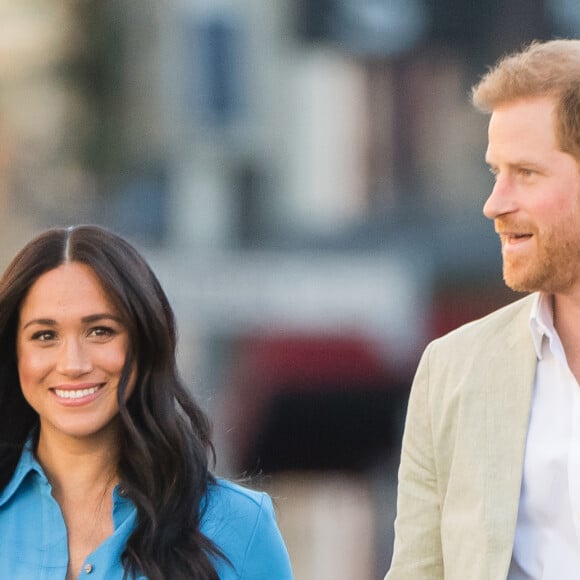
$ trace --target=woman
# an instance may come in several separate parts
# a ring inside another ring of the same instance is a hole
[[[142,257],[123,239],[95,225],[46,231],[26,245],[12,261],[0,282],[0,550],[0,578],[22,580],[147,578],[151,580],[236,579],[290,580],[292,576],[288,556],[268,496],[211,476],[208,456],[213,454],[207,419],[179,380],[175,362],[176,334],[173,313],[160,284]]]

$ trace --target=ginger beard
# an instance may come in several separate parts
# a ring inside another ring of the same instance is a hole
[[[519,292],[528,292],[541,291],[547,293],[567,292],[580,281],[580,202],[576,204],[575,212],[569,212],[566,217],[556,224],[551,224],[540,229],[534,226],[518,226],[517,230],[530,232],[533,236],[530,241],[533,245],[532,251],[523,253],[503,251],[508,241],[502,238],[503,278],[508,287]],[[517,229],[510,225],[511,220],[499,216],[496,220],[496,228],[503,231]],[[580,190],[577,197],[580,199]]]

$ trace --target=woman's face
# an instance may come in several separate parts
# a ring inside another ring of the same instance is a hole
[[[127,328],[93,270],[86,265],[75,262],[63,264],[39,277],[31,287],[21,306],[16,337],[18,372],[24,397],[40,417],[40,437],[96,438],[116,434],[118,413],[117,390],[128,350],[129,340]],[[134,377],[128,385],[127,398],[134,390]]]

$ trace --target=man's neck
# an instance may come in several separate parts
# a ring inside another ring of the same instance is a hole
[[[577,380],[580,384],[580,296],[573,294],[557,294],[552,297],[554,324],[563,346],[569,366]]]

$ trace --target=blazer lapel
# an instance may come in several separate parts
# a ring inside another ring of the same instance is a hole
[[[486,450],[486,519],[490,568],[490,578],[506,578],[513,546],[520,494],[526,440],[536,364],[536,356],[529,328],[529,309],[523,309],[511,323],[497,331],[496,352],[490,353],[493,366],[486,380],[486,429],[487,433]]]

